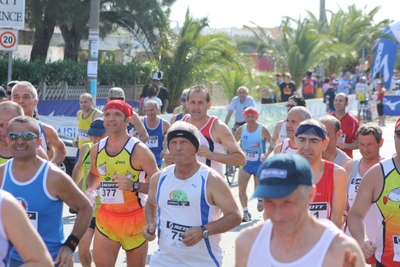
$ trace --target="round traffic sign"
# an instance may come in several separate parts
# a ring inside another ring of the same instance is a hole
[[[10,31],[4,31],[0,36],[0,46],[5,47],[3,48],[9,49],[15,46],[17,41],[17,39],[14,33]]]

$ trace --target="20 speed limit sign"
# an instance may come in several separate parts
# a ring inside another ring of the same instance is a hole
[[[16,30],[12,30],[0,29],[0,51],[16,51],[18,46],[18,31]]]

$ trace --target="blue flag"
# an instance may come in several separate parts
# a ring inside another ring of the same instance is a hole
[[[372,73],[372,77],[375,77],[376,73],[383,74],[384,78],[384,82],[385,88],[390,89],[391,85],[392,77],[395,66],[397,55],[398,43],[386,38],[381,38],[374,48],[375,52],[375,56],[373,64]],[[383,31],[384,34],[393,34],[390,26]]]

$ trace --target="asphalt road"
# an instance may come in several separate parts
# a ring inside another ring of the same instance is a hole
[[[223,249],[224,255],[223,267],[234,267],[235,248],[234,246],[236,238],[241,229],[251,226],[258,223],[262,222],[262,214],[256,210],[257,201],[252,199],[249,203],[249,210],[252,216],[253,221],[246,223],[242,223],[241,225],[222,235],[221,245]],[[384,144],[380,151],[383,158],[388,158],[395,154],[394,141],[394,126],[396,118],[387,118],[386,128],[382,126],[384,138]],[[69,214],[67,206],[65,204],[63,214],[65,234],[68,236],[72,229],[73,224],[76,216]],[[115,266],[122,267],[127,266],[124,251],[121,249]],[[235,199],[240,207],[238,195],[237,183],[237,176],[234,183],[230,186],[232,194],[234,195]],[[148,264],[150,257],[157,248],[157,240],[149,243],[149,248],[147,260],[147,264]],[[74,267],[80,266],[77,250],[74,254],[75,260]],[[248,187],[248,196],[251,196],[253,191],[253,182],[251,181]],[[354,158],[360,158],[361,156],[358,150],[354,152]]]

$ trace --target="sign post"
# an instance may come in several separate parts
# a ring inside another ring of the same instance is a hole
[[[98,56],[99,34],[99,18],[100,4],[100,0],[91,0],[90,12],[89,31],[89,55],[87,67],[87,74],[89,91],[93,98],[94,105],[96,105],[97,91],[97,82],[98,60]]]
[[[8,51],[8,83],[12,78],[12,51],[16,51],[18,47],[18,30],[8,30],[11,29],[23,29],[25,25],[25,0],[0,0],[0,51]]]

